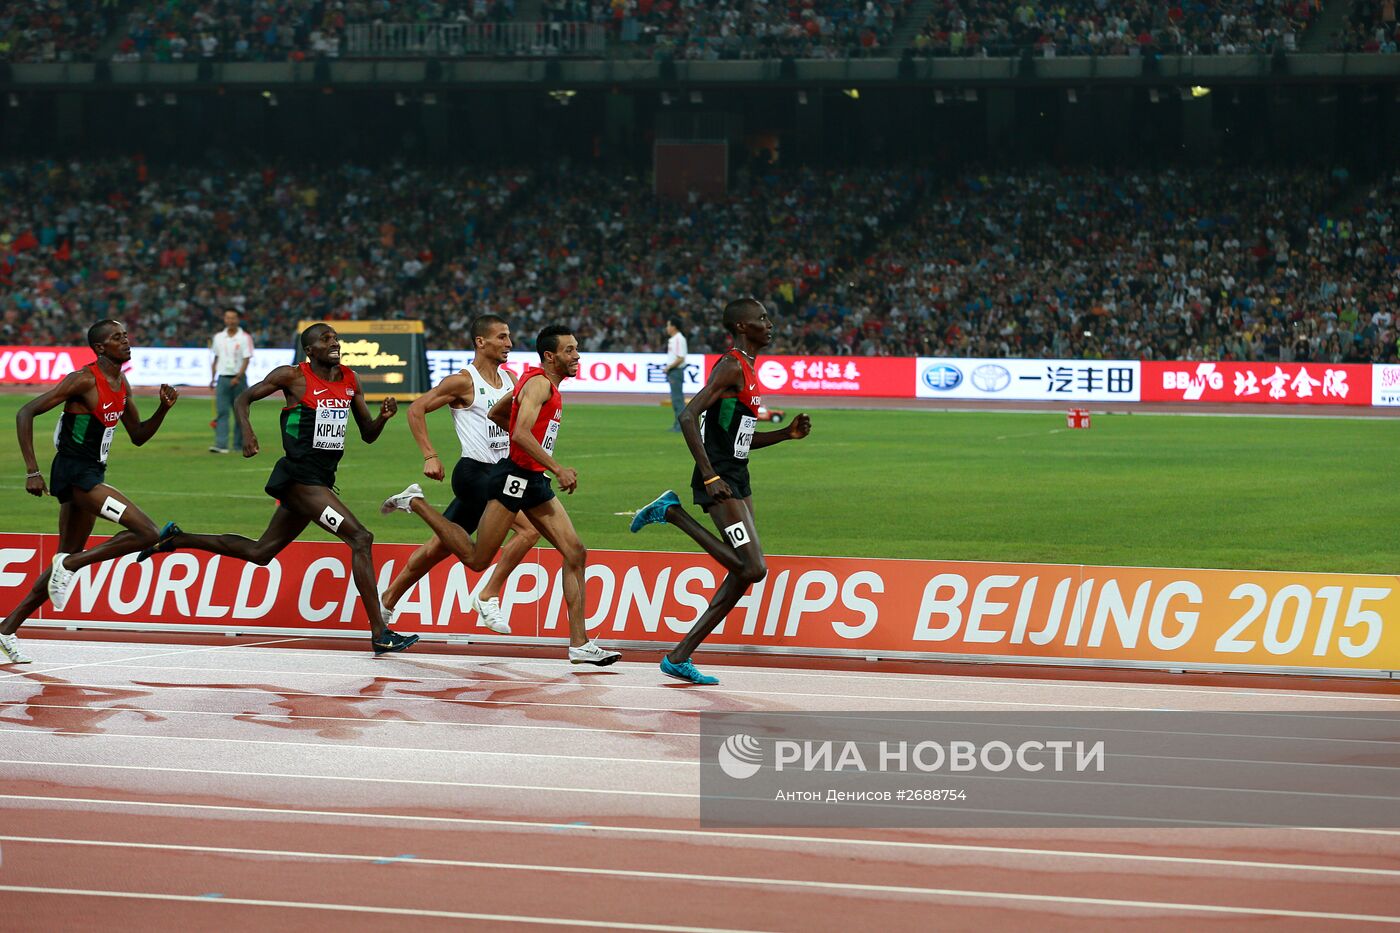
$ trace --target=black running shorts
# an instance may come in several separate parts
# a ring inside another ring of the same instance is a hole
[[[522,468],[507,458],[499,463],[491,479],[492,497],[514,513],[523,510],[527,511],[556,498],[548,474]]]
[[[476,531],[487,504],[491,500],[496,489],[492,481],[500,465],[494,463],[486,463],[468,458],[462,458],[457,463],[452,473],[451,482],[454,498],[443,513],[445,517],[457,524],[469,533]]]
[[[49,481],[49,491],[61,504],[71,501],[74,488],[86,492],[105,481],[105,464],[56,454],[52,463]]]

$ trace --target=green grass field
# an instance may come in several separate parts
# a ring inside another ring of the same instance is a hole
[[[751,462],[758,526],[768,553],[788,554],[1355,572],[1400,573],[1400,485],[1395,482],[1400,422],[1379,420],[1097,415],[1090,431],[1067,431],[1063,413],[1025,414],[823,410],[813,405],[814,432],[809,439],[758,451]],[[273,508],[261,488],[280,451],[276,403],[264,402],[253,411],[263,451],[255,460],[209,454],[209,400],[185,397],[155,439],[139,450],[118,435],[107,477],[159,522],[175,518],[188,530],[260,534]],[[632,536],[626,515],[670,486],[687,501],[691,461],[680,437],[666,431],[669,412],[657,406],[634,407],[570,404],[557,455],[581,474],[579,492],[564,500],[584,541],[592,548],[690,550],[694,546],[678,532],[659,525]],[[341,496],[382,542],[417,542],[426,530],[409,515],[380,516],[378,502],[418,478],[420,461],[401,410],[376,446],[353,441],[340,470]],[[0,447],[0,531],[54,531],[57,502],[23,494],[23,465],[12,435],[13,415],[28,396],[4,395],[0,402],[6,440]],[[36,450],[47,475],[55,411],[36,423]],[[430,420],[437,448],[447,456],[457,445],[445,413]],[[451,497],[446,485],[431,484],[430,499],[442,507]]]

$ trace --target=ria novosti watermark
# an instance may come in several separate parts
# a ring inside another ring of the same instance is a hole
[[[1337,713],[1230,713],[1164,711],[1145,713],[961,713],[701,714],[701,822],[712,825],[886,826],[891,827],[960,826],[1400,826],[1400,717]]]

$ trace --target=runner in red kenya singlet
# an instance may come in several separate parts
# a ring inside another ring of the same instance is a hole
[[[584,622],[584,576],[586,552],[561,502],[556,498],[547,474],[552,472],[564,492],[572,495],[578,486],[577,471],[560,465],[552,456],[563,414],[559,383],[577,374],[579,363],[578,343],[568,327],[554,325],[543,329],[535,341],[541,367],[526,370],[511,396],[503,397],[490,412],[491,420],[509,430],[510,450],[492,478],[494,492],[480,523],[476,543],[461,528],[427,503],[417,483],[385,501],[382,509],[386,514],[396,510],[416,513],[463,563],[476,572],[485,570],[493,560],[517,513],[523,512],[539,533],[559,551],[563,560],[563,584],[570,628],[569,660],[575,664],[609,665],[620,659],[620,653],[603,649],[587,638]]]
[[[374,443],[398,408],[395,398],[384,399],[378,417],[371,418],[358,380],[350,369],[341,365],[338,335],[327,323],[316,323],[301,333],[301,345],[308,359],[297,366],[281,366],[236,398],[235,411],[244,439],[244,457],[256,456],[260,448],[248,416],[251,403],[281,391],[286,401],[280,418],[284,455],[276,464],[264,490],[279,502],[268,527],[257,541],[238,535],[188,534],[172,522],[161,530],[159,542],[141,553],[142,561],[155,553],[179,549],[199,550],[266,565],[313,521],[346,543],[352,551],[352,575],[372,631],[371,646],[375,656],[404,650],[419,640],[417,635],[404,636],[390,630],[382,619],[372,556],[373,534],[359,522],[334,491],[336,468],[344,453],[348,427],[352,417],[365,443]]]
[[[23,406],[17,417],[19,447],[27,469],[26,492],[39,498],[49,491],[60,503],[58,554],[36,580],[32,589],[0,626],[0,663],[28,663],[15,634],[24,621],[49,598],[57,611],[65,607],[76,572],[83,567],[138,551],[156,542],[158,533],[152,521],[123,494],[105,482],[106,461],[119,423],[135,444],[141,446],[157,432],[166,414],[179,398],[176,389],[162,384],[159,405],[152,417],[142,422],[121,367],[132,356],[126,327],[118,321],[102,320],[88,329],[88,343],[98,357],[95,362],[68,375],[54,388]],[[47,488],[34,454],[33,418],[63,404],[64,408],[54,436],[55,452]],[[122,530],[101,545],[84,550],[98,516],[122,526]]]

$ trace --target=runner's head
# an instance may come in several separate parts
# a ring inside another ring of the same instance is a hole
[[[508,324],[503,318],[493,314],[483,314],[472,320],[469,331],[476,354],[498,365],[505,363],[513,345]]]
[[[536,348],[541,360],[541,367],[547,372],[563,378],[576,376],[579,368],[579,353],[576,339],[567,325],[549,325],[539,333],[536,342]]]
[[[106,357],[116,363],[124,363],[131,359],[131,352],[127,330],[121,322],[105,318],[91,326],[87,333],[87,343],[98,357]]]
[[[733,337],[737,346],[742,339],[746,342],[750,348],[759,349],[768,345],[772,340],[773,326],[765,307],[761,302],[753,298],[742,298],[730,302],[725,308],[723,314],[723,323],[725,328]]]
[[[337,332],[330,326],[322,321],[311,325],[303,331],[300,337],[302,348],[309,360],[324,366],[339,365],[341,354]]]

